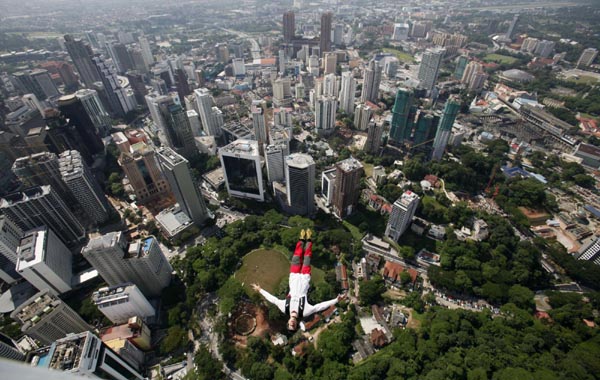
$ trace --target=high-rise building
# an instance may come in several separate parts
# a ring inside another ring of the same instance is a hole
[[[287,200],[291,213],[301,215],[311,215],[314,211],[315,168],[315,163],[312,157],[306,154],[297,153],[289,155],[285,159],[285,171]]]
[[[170,188],[157,162],[154,151],[144,143],[138,143],[131,146],[131,152],[122,152],[119,158],[119,163],[128,178],[136,196],[138,202],[144,204],[161,198],[169,195]]]
[[[124,88],[122,88],[117,76],[116,72],[113,66],[104,60],[103,56],[97,55],[92,58],[92,61],[97,71],[103,86],[110,112],[117,117],[124,117],[126,114],[135,109],[135,104],[132,104],[132,98],[128,97],[127,92]]]
[[[329,97],[338,97],[339,93],[339,78],[334,74],[328,74],[324,76],[322,84],[322,95]]]
[[[159,111],[165,125],[165,135],[169,146],[184,157],[189,158],[195,156],[198,152],[195,143],[193,132],[186,112],[182,106],[171,101],[170,103],[161,103],[159,106]]]
[[[332,205],[335,185],[335,182],[337,169],[335,167],[330,169],[325,170],[322,172],[321,185],[321,194],[325,200],[325,204],[328,206]]]
[[[67,50],[79,74],[81,80],[87,88],[92,88],[94,83],[100,81],[100,75],[95,66],[92,60],[94,54],[90,46],[86,43],[79,39],[74,39],[69,35],[65,35],[64,38]]]
[[[85,331],[75,335],[71,335],[47,344],[53,343],[43,357],[38,360],[38,366],[47,368],[53,370],[59,370],[79,376],[87,378],[92,378],[112,380],[143,380],[145,377],[140,374],[130,361],[119,355],[113,350],[108,347],[103,341],[89,331]]]
[[[67,244],[79,241],[85,237],[85,229],[69,209],[63,200],[51,186],[41,186],[28,189],[24,191],[10,194],[0,200],[0,211],[25,231],[46,225],[51,227],[56,234]]]
[[[283,15],[283,34],[284,42],[288,43],[292,41],[295,36],[295,15],[293,11],[286,11]]]
[[[555,42],[546,40],[542,40],[537,44],[535,49],[534,54],[539,56],[543,58],[547,58],[551,55],[553,51],[555,46]]]
[[[198,137],[202,136],[202,128],[200,118],[198,114],[193,107],[187,108],[188,107],[185,108],[190,110],[186,111],[186,112],[194,137]]]
[[[58,157],[54,153],[46,152],[41,152],[32,155],[21,157],[15,160],[12,169],[13,172],[25,187],[30,187],[47,185],[51,185],[54,190],[58,192],[65,201],[70,202],[73,198],[68,188],[62,179],[60,172]]]
[[[52,230],[44,226],[26,232],[21,240],[17,251],[18,257],[16,268],[17,272],[38,290],[48,289],[50,293],[56,296],[71,290],[72,276],[72,255],[70,251],[54,233]]]
[[[25,355],[19,348],[17,343],[7,335],[0,333],[0,358],[5,358],[10,359],[16,361],[25,361]]]
[[[440,120],[433,145],[432,160],[440,160],[442,157],[450,138],[453,125],[460,108],[460,102],[458,98],[452,96],[447,102],[444,109],[443,114]]]
[[[324,74],[334,74],[336,73],[337,65],[337,54],[332,52],[327,52],[329,53],[324,53]]]
[[[523,40],[523,41],[521,45],[521,51],[531,53],[533,53],[535,50],[539,41],[537,38],[528,37]]]
[[[268,133],[266,124],[265,120],[264,109],[259,105],[252,105],[251,109],[251,113],[252,119],[255,138],[259,145],[259,148],[268,143]]]
[[[11,318],[22,324],[21,331],[26,334],[44,344],[48,345],[70,334],[78,333],[90,330],[91,328],[78,314],[65,303],[57,297],[53,295],[48,290],[44,290],[37,293],[15,309],[11,314]]]
[[[237,197],[249,198],[264,201],[264,194],[262,174],[259,151],[257,141],[238,139],[224,147],[220,148],[218,152],[225,175],[226,184],[229,195]]]
[[[8,218],[4,215],[0,215],[0,280],[10,284],[16,281],[20,277],[16,271],[17,255],[17,249],[20,243],[20,240],[23,234],[23,230]]]
[[[285,106],[289,104],[291,100],[291,86],[289,78],[277,78],[273,83],[273,102],[277,108],[278,107]]]
[[[416,114],[415,123],[415,127],[412,142],[412,147],[422,146],[424,148],[429,146],[435,135],[437,126],[439,121],[439,117],[432,114],[423,110],[418,110]]]
[[[419,203],[419,198],[417,194],[407,190],[400,198],[395,201],[392,207],[392,211],[386,228],[385,235],[395,241],[397,241],[408,228],[411,223]]]
[[[283,108],[275,109],[273,112],[273,121],[275,126],[284,127],[293,127],[292,113],[289,108],[285,108],[281,107]]]
[[[285,157],[289,154],[289,149],[283,144],[272,144],[266,146],[264,150],[265,159],[267,170],[267,174],[269,183],[276,182],[282,182],[285,176],[284,169],[284,161]]]
[[[395,25],[394,23],[394,28],[392,36],[392,40],[395,41],[404,41],[408,39],[409,32],[410,28],[409,24],[405,23],[396,23]]]
[[[595,238],[591,240],[586,244],[582,246],[578,252],[577,259],[579,260],[583,260],[592,262],[597,265],[600,265],[600,238]]]
[[[205,133],[210,136],[219,136],[222,134],[219,123],[218,114],[214,109],[210,91],[205,88],[195,89],[194,92],[198,109],[198,113]]]
[[[106,136],[110,130],[111,126],[111,120],[100,99],[97,92],[91,89],[82,89],[75,92],[76,98],[80,101],[93,124],[96,130],[96,133],[101,136]],[[79,128],[85,128],[88,126],[83,126]]]
[[[437,80],[438,75],[442,60],[445,53],[445,49],[437,48],[433,48],[431,49],[427,49],[423,54],[421,63],[419,67],[418,77],[421,86],[428,91],[432,90]]]
[[[325,12],[321,15],[320,34],[320,53],[323,58],[324,53],[331,51],[331,36],[332,26],[333,12]]]
[[[83,256],[94,267],[109,286],[116,286],[128,282],[134,283],[147,296],[158,296],[165,287],[170,284],[172,268],[160,247],[155,237],[151,236],[129,243],[122,232],[112,232],[101,236],[91,239],[82,251]]]
[[[93,121],[87,111],[83,101],[73,93],[69,95],[65,95],[58,99],[58,107],[61,112],[68,120],[69,125],[73,126],[77,131],[88,151],[91,155],[104,154],[104,146],[99,134],[100,130],[97,130]],[[106,132],[102,129],[102,133]]]
[[[475,73],[482,71],[483,67],[479,62],[475,61],[472,61],[467,64],[460,82],[468,84]]]
[[[246,75],[246,69],[245,65],[244,60],[243,58],[233,58],[232,63],[233,71],[235,76],[242,76]]]
[[[365,102],[370,101],[370,102],[377,103],[379,96],[379,87],[380,85],[382,72],[379,63],[373,59],[369,63],[363,72],[363,85],[361,95],[361,102]]]
[[[79,152],[68,150],[60,154],[59,163],[60,173],[63,181],[77,200],[79,205],[94,224],[101,224],[107,221],[110,216],[111,208],[105,195],[87,165],[83,160]]]
[[[156,313],[155,309],[135,284],[129,283],[125,283],[110,287],[104,287],[93,293],[92,298],[93,302],[98,308],[109,320],[115,324],[120,324],[127,323],[130,318],[135,317],[147,318],[154,317]]]
[[[377,154],[381,145],[381,140],[383,132],[383,123],[378,123],[371,121],[368,126],[367,131],[367,139],[364,146],[363,150],[368,153],[373,154]]]
[[[414,97],[414,93],[410,90],[401,88],[397,92],[394,105],[392,111],[392,119],[390,133],[390,138],[399,143],[401,143],[410,138],[413,125],[412,119],[414,118],[414,109],[413,105]]]
[[[461,80],[464,74],[464,72],[469,61],[469,60],[468,56],[462,55],[456,59],[456,67],[454,72],[453,77],[458,80]]]
[[[340,110],[349,115],[352,115],[354,112],[354,105],[356,89],[356,82],[353,76],[351,71],[347,71],[342,73],[341,85],[341,89],[339,94]]]
[[[157,92],[153,92],[145,96],[145,100],[147,105],[153,122],[155,127],[155,130],[159,132],[159,138],[164,146],[169,144],[167,136],[166,127],[167,129],[166,122],[161,112],[160,106],[163,104],[167,105],[176,104],[170,95],[161,95]]]
[[[361,103],[356,106],[354,113],[354,125],[357,129],[362,130],[366,130],[373,115],[373,109],[369,106],[363,103]]]
[[[168,147],[162,147],[157,150],[157,156],[163,172],[181,208],[192,221],[198,225],[204,224],[209,217],[209,214],[201,193],[197,185],[192,178],[189,161]]]
[[[594,48],[586,48],[582,53],[580,57],[577,62],[577,67],[581,67],[590,66],[594,61],[598,55],[598,49]]]
[[[329,97],[323,96],[316,100],[315,105],[315,128],[318,134],[322,134],[325,135],[333,133],[335,128],[336,123],[336,119],[337,99],[334,97]]]
[[[342,219],[351,214],[357,206],[360,195],[360,181],[364,172],[363,166],[359,161],[351,157],[335,164],[336,171],[335,180],[335,185],[333,191],[333,198],[332,202],[335,215]]]
[[[340,47],[342,44],[343,40],[344,28],[344,24],[340,23],[336,23],[334,26],[333,35],[333,43],[334,43],[336,47]]]
[[[43,100],[54,97],[60,94],[56,86],[52,80],[47,70],[43,69],[38,69],[34,70],[31,70],[16,72],[12,75],[17,88],[22,94],[33,93],[38,98]]]
[[[512,40],[519,18],[519,14],[515,14],[505,35],[505,39],[510,40]]]
[[[144,36],[140,36],[138,39],[139,44],[142,51],[143,58],[145,62],[148,67],[152,65],[154,62],[154,58],[152,54],[152,52],[148,39]]]
[[[130,87],[133,91],[135,98],[137,104],[141,106],[145,103],[145,97],[148,93],[144,79],[144,76],[142,72],[137,70],[130,70],[125,75],[129,81]]]

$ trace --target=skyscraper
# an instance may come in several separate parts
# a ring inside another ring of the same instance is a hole
[[[286,149],[286,146],[282,144],[272,144],[266,146],[264,152],[267,170],[268,181],[271,183],[276,181],[281,182],[285,178],[284,167],[284,161],[285,157],[289,154],[289,149]]]
[[[80,101],[94,126],[97,134],[100,136],[106,136],[110,130],[111,126],[111,120],[98,95],[97,91],[90,89],[82,89],[75,92],[76,98]],[[87,128],[87,126],[83,126],[80,128]]]
[[[338,97],[339,93],[339,78],[334,74],[328,74],[324,76],[322,86],[322,95],[329,97]]]
[[[11,318],[22,324],[21,331],[44,344],[48,345],[59,339],[64,338],[67,334],[78,333],[90,330],[91,328],[78,314],[65,303],[57,297],[53,295],[46,289],[37,293],[15,309],[11,314]]]
[[[439,69],[441,65],[442,60],[445,53],[445,49],[435,48],[427,49],[423,54],[421,63],[419,67],[418,78],[420,82],[421,87],[427,90],[428,92],[432,90],[437,80]]]
[[[159,106],[160,113],[165,123],[165,133],[169,146],[171,147],[177,152],[187,158],[191,158],[198,153],[195,142],[191,126],[186,112],[181,105],[172,102],[170,103],[161,103]]]
[[[440,120],[433,145],[432,160],[440,160],[442,157],[450,137],[453,125],[460,108],[460,102],[458,98],[454,97],[447,100],[442,117]]]
[[[94,378],[114,380],[143,380],[144,378],[132,364],[107,346],[102,340],[89,331],[85,331],[75,335],[70,335],[54,342],[50,342],[47,344],[53,343],[50,347],[45,359],[39,361],[38,367],[44,367],[53,370],[58,370],[77,375],[83,378]]]
[[[144,36],[140,36],[138,39],[142,52],[143,58],[145,62],[148,67],[151,66],[154,62],[154,56],[153,58],[152,52],[148,39]]]
[[[383,123],[376,123],[375,121],[371,121],[368,126],[367,131],[367,139],[364,146],[363,150],[368,153],[373,154],[377,154],[381,145],[381,140],[383,132]]]
[[[414,94],[410,90],[401,88],[397,92],[394,105],[392,111],[392,119],[390,133],[390,137],[396,142],[401,143],[410,138],[413,125],[413,108]]]
[[[92,60],[93,52],[90,46],[86,43],[79,39],[74,39],[69,35],[65,35],[64,38],[67,50],[79,74],[81,80],[87,88],[92,88],[94,82],[100,81],[100,76]]]
[[[293,214],[304,215],[311,215],[314,211],[315,166],[315,163],[312,157],[306,154],[297,153],[285,157],[285,170],[287,197],[288,206]]]
[[[333,13],[331,12],[325,12],[321,15],[320,34],[320,51],[321,57],[324,57],[324,53],[331,51],[331,36]]]
[[[23,234],[23,230],[8,218],[4,215],[0,215],[0,280],[10,284],[16,281],[20,276],[16,273],[17,253],[17,249],[20,243],[20,240]]]
[[[464,74],[464,72],[469,61],[468,57],[464,55],[460,55],[456,60],[456,66],[455,70],[453,74],[453,77],[458,80],[461,80]]]
[[[44,100],[48,98],[54,97],[60,94],[56,86],[52,80],[47,70],[41,69],[36,69],[13,73],[13,78],[18,90],[23,94],[32,93],[38,98]]]
[[[126,282],[131,282],[138,286],[146,296],[158,296],[165,287],[170,284],[172,268],[155,238],[151,236],[129,243],[122,232],[113,232],[91,239],[82,251],[83,255],[110,286],[116,286]]]
[[[48,289],[50,293],[56,296],[71,290],[72,276],[72,255],[70,251],[59,238],[55,235],[53,231],[47,227],[43,226],[32,230],[27,231],[21,240],[17,251],[18,257],[16,268],[17,272],[31,284],[40,291]]]
[[[365,104],[361,103],[356,106],[354,114],[354,125],[357,129],[362,130],[366,130],[373,115],[373,109],[369,106]]]
[[[56,234],[66,243],[72,243],[80,240],[85,237],[85,229],[69,209],[62,199],[51,186],[40,186],[27,189],[25,191],[10,194],[0,200],[0,211],[9,218],[23,230],[25,231],[46,225],[51,227]]]
[[[68,150],[60,154],[59,163],[59,169],[63,181],[77,200],[79,205],[93,223],[98,224],[104,223],[110,217],[111,208],[105,195],[87,165],[83,160],[79,152]]]
[[[103,86],[105,95],[110,109],[110,112],[117,117],[123,117],[135,108],[135,104],[132,104],[132,99],[127,96],[126,89],[122,88],[116,74],[114,67],[105,61],[104,57],[97,55],[92,58],[92,61],[97,71]]]
[[[586,48],[582,53],[579,58],[577,62],[577,67],[582,67],[591,65],[594,61],[598,55],[598,50],[595,48]]]
[[[337,55],[336,53],[328,52],[329,53],[324,53],[324,74],[334,74],[336,73],[337,65]]]
[[[210,136],[221,136],[221,131],[218,120],[217,121],[218,116],[213,109],[213,103],[210,91],[206,88],[195,89],[194,93],[196,98],[196,102],[198,107],[198,111],[204,132]]]
[[[182,210],[189,216],[192,221],[198,225],[204,224],[209,217],[205,202],[197,185],[192,178],[189,163],[189,161],[171,149],[166,147],[162,147],[157,150],[157,156],[163,172]]]
[[[381,68],[378,62],[373,59],[369,63],[363,72],[363,85],[361,95],[361,102],[369,101],[375,103],[377,103],[379,96],[379,88],[381,80],[381,74],[382,76]]]
[[[397,241],[410,225],[419,203],[419,199],[418,195],[410,191],[406,191],[400,198],[395,201],[392,207],[392,211],[386,228],[385,235],[395,241]]]
[[[515,14],[505,35],[505,38],[508,40],[512,40],[519,18],[519,14]]]
[[[170,188],[164,176],[157,163],[154,150],[143,143],[138,143],[131,146],[131,152],[123,152],[119,158],[119,163],[128,178],[136,196],[138,202],[142,204],[156,200],[169,195]]]
[[[342,73],[341,85],[341,89],[339,94],[340,110],[349,115],[352,115],[354,112],[354,106],[356,87],[356,82],[353,76],[351,71],[347,71]]]
[[[327,135],[333,133],[335,128],[336,120],[337,99],[334,97],[329,97],[323,96],[316,100],[315,105],[315,128],[318,134]]]
[[[68,94],[58,99],[58,107],[62,114],[68,119],[68,123],[75,128],[82,139],[82,142],[86,147],[91,155],[104,154],[104,145],[99,136],[98,132],[92,119],[88,113],[86,108],[80,98],[75,94]]]
[[[289,43],[295,36],[295,15],[293,11],[286,11],[283,15],[283,32],[284,42]]]
[[[156,312],[154,307],[150,303],[135,284],[129,283],[125,283],[110,287],[104,287],[93,293],[92,298],[93,303],[98,307],[99,311],[103,313],[109,320],[115,324],[127,323],[129,318],[136,317],[146,318],[155,316]]]
[[[218,152],[225,175],[226,184],[229,195],[237,197],[249,198],[261,201],[264,201],[264,194],[262,174],[259,151],[257,141],[239,139],[224,147],[220,148]]]
[[[12,169],[13,173],[18,177],[25,187],[30,187],[47,185],[51,185],[66,202],[70,202],[74,200],[68,188],[62,179],[60,171],[58,158],[56,154],[48,152],[41,152],[32,155],[21,157],[15,160]]]
[[[360,193],[360,181],[364,172],[363,165],[357,160],[351,157],[336,164],[335,166],[336,170],[335,181],[333,192],[333,199],[332,201],[335,215],[342,219],[351,214],[358,204]]]
[[[268,134],[263,107],[256,105],[252,105],[251,112],[254,132],[255,138],[258,142],[259,148],[268,143]]]

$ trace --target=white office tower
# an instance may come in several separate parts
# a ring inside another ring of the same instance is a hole
[[[356,106],[354,113],[354,124],[357,129],[362,130],[366,130],[373,115],[373,109],[369,106],[365,104],[361,103]]]
[[[285,157],[285,171],[287,199],[288,205],[292,214],[303,215],[311,215],[314,211],[315,166],[315,163],[312,157],[306,154],[297,153]]]
[[[315,101],[315,128],[318,134],[323,134],[325,135],[333,133],[336,123],[336,119],[337,99],[334,97],[329,97],[323,96]]]
[[[463,75],[461,79],[461,82],[467,84],[471,81],[472,77],[477,73],[483,70],[483,67],[480,62],[472,61],[467,64],[467,65],[464,71]]]
[[[266,146],[264,152],[267,170],[267,174],[269,183],[276,182],[282,182],[284,178],[284,160],[286,155],[286,146],[282,144],[272,144]]]
[[[253,125],[255,140],[258,142],[260,148],[263,144],[268,144],[268,133],[265,120],[265,116],[263,107],[253,104],[251,108],[251,113]]]
[[[224,147],[220,148],[218,152],[225,175],[226,184],[229,195],[237,197],[247,198],[264,201],[264,194],[262,174],[259,151],[257,142],[252,140],[238,139]]]
[[[335,184],[336,174],[337,170],[334,166],[334,168],[329,169],[322,172],[321,185],[321,194],[325,200],[326,205],[329,206],[332,204],[333,199],[333,195]]]
[[[392,37],[392,40],[397,41],[404,41],[408,39],[409,30],[410,28],[409,24],[405,23],[396,23],[398,24],[394,24],[394,29]]]
[[[363,150],[366,152],[374,155],[378,153],[381,145],[381,140],[383,133],[383,123],[377,123],[374,121],[370,121],[367,130],[367,139],[364,146]]]
[[[342,44],[344,29],[344,24],[338,23],[337,22],[334,26],[333,35],[333,43],[338,47]]]
[[[419,203],[419,198],[417,194],[407,190],[401,197],[394,202],[389,220],[386,228],[385,235],[395,241],[398,241],[402,234],[407,230],[411,223]]]
[[[577,260],[583,260],[592,262],[597,265],[600,265],[600,238],[596,238],[581,247],[578,253]]]
[[[9,317],[22,324],[21,331],[45,345],[51,344],[55,341],[64,337],[68,334],[78,333],[90,330],[91,328],[80,316],[65,303],[57,297],[53,295],[46,289],[37,293],[15,309]]]
[[[139,44],[142,51],[142,56],[145,63],[148,67],[152,65],[154,62],[154,58],[152,54],[151,48],[148,39],[144,36],[142,36],[138,38],[138,40]]]
[[[385,60],[384,67],[384,72],[387,77],[391,79],[396,77],[399,65],[399,60],[395,57],[389,57],[391,58]]]
[[[81,89],[75,92],[75,97],[80,100],[87,114],[91,119],[98,134],[101,136],[107,135],[111,127],[111,119],[108,113],[104,107],[96,91],[91,89]]]
[[[588,66],[590,66],[594,61],[598,55],[598,50],[595,48],[586,48],[582,53],[580,57],[577,62],[577,67]]]
[[[352,115],[354,112],[354,106],[356,87],[356,82],[353,76],[351,71],[347,71],[342,73],[341,85],[341,89],[339,95],[339,106],[340,110],[349,115]]]
[[[324,54],[323,64],[324,68],[324,74],[326,75],[331,74],[335,74],[337,66],[337,54],[333,52],[329,52]]]
[[[209,136],[220,136],[221,133],[222,117],[219,121],[219,115],[223,116],[219,109],[213,106],[213,102],[210,91],[206,88],[201,88],[194,90],[198,111],[204,132]]]
[[[24,105],[28,107],[31,110],[37,110],[42,115],[44,115],[44,111],[45,107],[38,99],[35,94],[24,94],[21,99]]]
[[[151,236],[129,243],[122,232],[113,232],[91,239],[81,252],[87,260],[99,273],[109,286],[115,286],[127,282],[131,282],[137,285],[146,296],[158,296],[165,287],[169,285],[171,277],[172,268],[167,259],[161,250],[157,240]]]
[[[373,59],[369,63],[365,69],[363,73],[363,85],[361,95],[361,102],[369,101],[373,103],[377,103],[379,95],[379,88],[381,80],[382,73],[381,68],[378,62]]]
[[[45,356],[38,357],[37,361],[39,366],[47,368],[51,370],[62,371],[84,378],[115,380],[141,380],[146,379],[131,364],[108,347],[101,339],[90,332],[86,331],[75,335],[71,335],[53,342]]]
[[[532,53],[534,52],[536,48],[539,41],[537,38],[528,37],[523,40],[523,41],[521,45],[521,51]]]
[[[339,93],[339,82],[338,77],[334,74],[328,74],[323,78],[322,91],[322,95],[330,97],[338,97]]]
[[[187,115],[192,131],[192,132],[195,137],[199,137],[202,136],[202,128],[200,119],[198,113],[193,109],[187,108],[191,110],[186,111]]]
[[[102,56],[95,56],[92,60],[99,74],[109,106],[115,115],[122,117],[129,112],[135,109],[136,105],[128,96],[125,88],[121,87],[121,83],[118,79],[115,69],[112,65],[105,61]]]
[[[290,104],[291,99],[291,84],[289,78],[279,78],[273,82],[273,102],[277,108],[283,106]]]
[[[245,64],[243,58],[235,58],[232,60],[233,72],[235,76],[242,76],[246,75],[246,71]]]
[[[23,230],[17,226],[17,225],[4,215],[0,215],[0,280],[10,284],[16,281],[20,276],[16,273],[17,255],[17,249],[20,243],[21,238],[23,235]]]
[[[120,285],[111,287],[104,287],[93,293],[92,300],[98,308],[109,320],[115,324],[123,324],[128,322],[129,318],[138,316],[144,319],[154,317],[156,313],[154,308],[135,284],[129,283],[125,283]]]
[[[64,243],[76,242],[85,237],[85,229],[69,209],[58,194],[53,190],[51,186],[41,186],[28,189],[23,192],[19,192],[8,195],[0,200],[0,212],[4,214],[16,224],[24,231],[40,227],[44,225],[51,226],[53,230],[61,239]]]
[[[74,150],[66,150],[59,155],[59,169],[63,180],[83,210],[94,224],[101,224],[107,221],[110,215],[110,206],[106,197],[87,165],[83,160],[79,152]]]
[[[289,127],[293,127],[293,125],[292,114],[290,110],[286,108],[279,108],[278,110],[274,110],[273,115],[274,121],[274,125],[277,126]]]
[[[319,64],[319,60],[318,56],[313,54],[314,55],[309,56],[308,61],[308,71],[312,76],[316,77],[319,75],[320,69]]]
[[[52,294],[57,296],[71,290],[72,274],[72,255],[70,251],[48,227],[44,226],[27,232],[21,240],[18,250],[18,260],[16,266],[17,272],[31,284],[39,290],[48,289]]]
[[[192,178],[190,168],[189,161],[170,148],[166,147],[162,147],[157,149],[157,157],[163,172],[180,207],[184,212],[195,224],[200,225],[204,224],[209,217],[208,210],[198,187]]]
[[[155,92],[149,94],[145,96],[146,103],[148,107],[152,120],[155,126],[154,132],[159,132],[159,138],[163,145],[168,145],[167,135],[166,133],[167,127],[167,123],[161,111],[161,105],[169,105],[175,103],[174,99],[169,95],[161,95]]]
[[[554,49],[555,45],[555,42],[546,40],[541,40],[536,46],[534,53],[535,54],[539,56],[544,58],[548,58],[552,53]]]
[[[427,49],[423,54],[421,63],[419,67],[418,78],[420,82],[421,87],[427,90],[428,92],[432,90],[436,82],[439,71],[443,57],[445,53],[445,49],[437,48],[433,48],[431,49]]]

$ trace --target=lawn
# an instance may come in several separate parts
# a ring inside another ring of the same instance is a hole
[[[396,49],[390,48],[385,48],[382,50],[386,53],[390,53],[395,54],[398,59],[399,60],[406,63],[414,63],[414,57],[411,55],[405,52]]]
[[[371,177],[372,175],[374,165],[373,164],[369,164],[364,162],[362,162],[366,178],[367,177]]]
[[[420,236],[414,233],[412,230],[408,229],[400,238],[398,244],[402,246],[411,246],[414,250],[415,254],[424,248],[429,251],[436,252],[436,241],[428,238],[424,236]]]
[[[488,54],[484,57],[484,61],[487,62],[496,62],[500,64],[512,64],[516,62],[518,58],[516,58],[509,56],[497,54],[491,53],[493,54]]]
[[[257,283],[263,288],[271,293],[275,293],[282,279],[289,274],[290,260],[285,254],[277,250],[269,249],[258,249],[249,253],[244,257],[242,266],[235,274],[235,278],[242,283],[248,291],[251,284]],[[319,283],[325,281],[325,275],[323,271],[314,267],[312,269],[312,280],[313,284]]]
[[[574,82],[574,83],[590,85],[596,84],[600,81],[594,77],[582,75],[583,76],[575,77],[569,77],[568,80],[570,82]]]

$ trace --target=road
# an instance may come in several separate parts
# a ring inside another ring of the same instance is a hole
[[[249,35],[243,32],[233,30],[229,29],[221,28],[223,30],[229,33],[234,34],[241,38],[244,38],[249,40],[251,44],[251,52],[253,60],[257,60],[261,58],[261,53],[260,46],[256,40]]]

